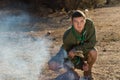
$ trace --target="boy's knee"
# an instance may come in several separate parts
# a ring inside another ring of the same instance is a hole
[[[56,62],[54,61],[50,61],[49,63],[48,61],[48,65],[49,69],[54,71],[58,70],[60,65]]]
[[[97,51],[95,50],[91,50],[90,52],[89,50],[88,56],[94,59],[98,58],[97,57]]]

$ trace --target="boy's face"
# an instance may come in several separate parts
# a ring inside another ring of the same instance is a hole
[[[85,22],[85,18],[81,17],[75,17],[74,19],[73,17],[72,24],[77,31],[80,32],[83,30],[86,20]]]

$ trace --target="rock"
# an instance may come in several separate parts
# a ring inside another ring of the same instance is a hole
[[[108,50],[104,49],[103,48],[103,52],[106,52]]]
[[[45,36],[50,36],[51,35],[51,31],[48,31]]]

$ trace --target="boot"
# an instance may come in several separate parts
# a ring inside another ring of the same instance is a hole
[[[87,70],[89,71],[84,71],[84,79],[87,80],[94,80],[94,78],[93,78],[91,70]]]

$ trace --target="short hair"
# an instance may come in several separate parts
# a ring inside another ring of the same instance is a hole
[[[77,17],[81,17],[86,18],[85,14],[81,11],[79,10],[75,10],[77,11],[74,11],[71,18],[72,18],[73,21],[73,18]]]

